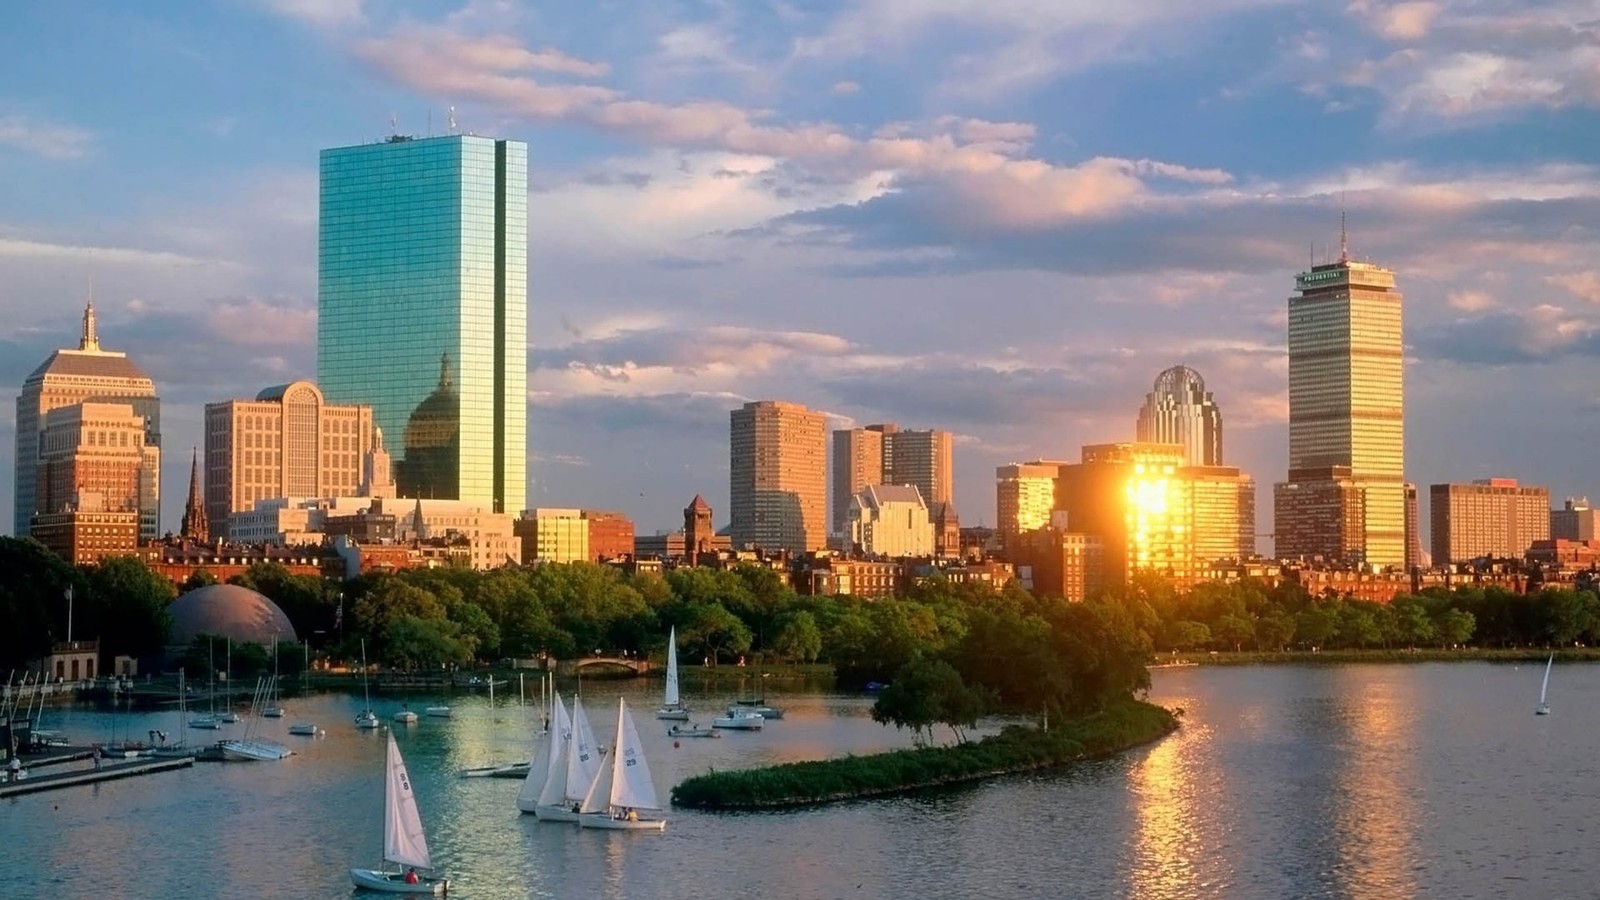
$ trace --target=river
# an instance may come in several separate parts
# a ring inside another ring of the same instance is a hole
[[[1589,864],[1600,732],[1600,665],[1557,666],[1551,681],[1552,716],[1533,716],[1542,667],[1484,663],[1161,669],[1153,673],[1152,701],[1184,709],[1181,731],[1154,745],[1059,772],[997,779],[958,789],[779,813],[730,815],[671,810],[665,834],[601,832],[538,822],[513,807],[517,781],[457,778],[461,768],[528,757],[533,708],[455,695],[455,718],[397,727],[434,852],[461,898],[966,897],[1544,897],[1597,895]],[[384,733],[360,733],[351,725],[360,698],[326,695],[288,701],[289,719],[264,722],[265,732],[298,750],[282,763],[198,764],[192,769],[0,801],[0,892],[9,897],[349,897],[348,866],[378,863]],[[658,697],[649,683],[589,683],[583,695],[601,741],[610,742],[619,692],[633,707],[659,793],[697,772],[905,746],[909,737],[870,721],[870,698],[812,692],[769,695],[788,715],[761,732],[674,743],[652,716]],[[176,729],[175,715],[48,710],[43,726],[85,742]],[[328,733],[317,739],[287,737],[284,722],[315,718]],[[685,698],[704,720],[732,697],[691,693]],[[386,719],[401,703],[385,697],[373,704]]]

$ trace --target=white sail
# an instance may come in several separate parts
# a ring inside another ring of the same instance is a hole
[[[660,809],[659,804],[641,741],[631,716],[628,714],[625,701],[619,698],[618,724],[615,745],[610,753],[612,773],[609,806],[645,809]]]
[[[581,801],[599,772],[601,762],[591,725],[581,706],[581,698],[575,698],[572,715],[572,730],[568,751],[565,792],[565,801]]]
[[[1540,703],[1542,705],[1546,704],[1548,685],[1551,668],[1553,664],[1553,653],[1547,661],[1547,667],[1545,671],[1541,688]]]
[[[669,644],[667,660],[667,668],[664,706],[670,708],[680,705],[679,680],[674,626],[669,632]]]
[[[588,786],[579,811],[586,814],[590,813],[607,812],[610,805],[610,790],[613,779],[614,759],[618,748],[615,743],[605,754],[595,777]]]
[[[432,869],[429,851],[408,772],[392,733],[389,733],[387,746],[384,839],[385,843],[384,856],[385,860],[403,865]]]
[[[549,728],[538,755],[534,759],[518,796],[518,806],[525,809],[530,802],[542,805],[561,804],[565,798],[566,749],[572,728],[571,723],[563,703],[556,696]]]

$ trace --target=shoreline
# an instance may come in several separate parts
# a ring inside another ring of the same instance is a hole
[[[1600,661],[1600,647],[1535,648],[1470,648],[1448,649],[1418,647],[1414,649],[1251,651],[1180,652],[1176,654],[1158,654],[1146,668],[1169,669],[1205,666],[1292,665],[1329,665],[1371,663],[1479,662],[1502,662],[1507,663],[1542,662],[1553,655],[1557,662],[1579,662]]]
[[[1092,714],[1062,723],[1050,731],[1012,725],[995,735],[964,744],[896,750],[862,756],[853,756],[691,776],[673,788],[670,799],[674,807],[719,811],[769,811],[909,793],[1070,765],[1075,762],[1111,756],[1161,739],[1179,727],[1177,712],[1129,698]]]

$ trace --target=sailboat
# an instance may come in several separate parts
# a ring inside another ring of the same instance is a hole
[[[320,730],[313,721],[300,721],[291,724],[288,728],[288,733],[292,735],[305,736],[317,736]],[[309,643],[303,643],[304,662],[303,667],[303,682],[302,689],[304,693],[307,688],[310,668],[309,657]]]
[[[687,721],[689,718],[689,710],[680,702],[678,668],[675,635],[675,626],[669,632],[669,639],[664,704],[656,713],[657,719]]]
[[[450,881],[431,873],[433,867],[410,778],[394,737],[391,732],[388,736],[386,759],[383,862],[409,868],[409,872],[415,874],[416,882],[408,881],[408,872],[355,868],[348,869],[350,877],[355,887],[384,892],[418,894],[445,894]],[[418,869],[430,871],[426,876]]]
[[[640,817],[639,811],[660,811],[660,805],[638,733],[623,698],[619,698],[617,736],[583,802],[578,820],[581,827],[621,830],[665,830],[665,819]]]
[[[1551,654],[1548,660],[1541,687],[1539,704],[1536,708],[1536,715],[1550,715],[1550,707],[1547,701],[1547,693],[1550,674],[1553,663],[1553,654]]]
[[[187,706],[187,688],[185,670],[180,667],[178,679],[179,740],[175,743],[168,743],[165,733],[158,731],[152,733],[158,737],[158,744],[151,754],[158,758],[176,758],[196,755],[198,751],[188,748],[186,730],[188,725]]]
[[[267,703],[261,710],[261,716],[267,718],[282,718],[285,712],[278,696],[278,659],[277,640],[274,635],[271,649],[273,661],[272,684],[271,694],[267,699]]]
[[[208,661],[210,702],[211,710],[209,714],[196,717],[188,722],[188,727],[207,730],[218,730],[222,723],[216,712],[216,701],[213,639],[208,636]]]
[[[257,732],[260,720],[260,712],[267,698],[272,695],[276,680],[275,677],[264,680],[259,679],[252,700],[250,719],[243,738],[223,740],[218,745],[226,761],[279,761],[292,755],[292,751],[281,744],[258,737]]]
[[[541,791],[533,813],[542,821],[576,821],[581,804],[600,769],[601,763],[592,728],[582,708],[580,697],[574,697],[571,726],[567,734],[564,766],[558,772],[559,777],[548,780]],[[562,732],[557,722],[553,732]]]
[[[362,671],[365,706],[364,710],[355,717],[355,724],[358,729],[375,729],[379,727],[379,719],[370,707],[370,691],[364,640],[361,639]]]
[[[567,746],[572,732],[572,724],[565,707],[558,697],[554,697],[552,728],[545,729],[544,739],[530,766],[516,799],[517,808],[522,812],[536,814],[538,805],[547,791],[551,794],[549,802],[555,804],[564,801]]]
[[[232,708],[231,655],[231,638],[227,638],[224,679],[227,683],[227,691],[225,708],[217,717],[218,721],[231,724],[241,722],[240,717]]]

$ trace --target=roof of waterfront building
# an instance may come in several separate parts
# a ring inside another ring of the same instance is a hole
[[[168,642],[173,645],[186,645],[202,634],[230,638],[235,641],[268,644],[275,638],[282,642],[295,642],[298,638],[286,614],[266,596],[243,586],[228,584],[216,584],[190,591],[178,597],[168,608],[173,620]]]

